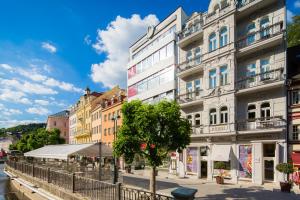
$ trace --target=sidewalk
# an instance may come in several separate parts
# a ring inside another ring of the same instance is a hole
[[[169,174],[163,171],[159,171],[157,178],[157,192],[161,194],[170,195],[173,190],[179,187],[187,187],[197,189],[198,191],[196,194],[196,199],[203,200],[209,199],[226,200],[240,199],[263,200],[292,200],[296,199],[300,200],[300,191],[298,186],[294,186],[293,191],[289,194],[280,192],[280,187],[279,187],[272,183],[268,183],[263,185],[257,185],[250,182],[241,181],[237,184],[226,183],[226,180],[224,185],[219,185],[215,183],[215,181],[210,182],[206,180],[202,179],[193,178],[178,178],[177,176]],[[127,174],[123,173],[128,185],[133,186],[140,188],[147,189],[150,175],[150,170],[133,170],[131,174]],[[133,179],[130,182],[129,179]]]

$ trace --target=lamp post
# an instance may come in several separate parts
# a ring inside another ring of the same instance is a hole
[[[118,174],[117,163],[116,165],[117,161],[117,157],[116,159],[115,155],[113,155],[113,168],[114,172],[113,177],[113,182],[114,184],[117,183],[118,179]],[[117,132],[117,120],[121,117],[117,114],[115,114],[111,119],[113,122],[114,120],[114,141],[116,140]]]
[[[100,138],[98,145],[99,143],[99,181],[101,181],[102,171],[102,148],[101,150],[102,143]]]

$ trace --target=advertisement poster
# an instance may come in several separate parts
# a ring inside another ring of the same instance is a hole
[[[187,148],[187,172],[196,173],[197,173],[197,148]]]
[[[239,176],[242,178],[252,178],[252,146],[250,145],[240,145],[239,148]]]

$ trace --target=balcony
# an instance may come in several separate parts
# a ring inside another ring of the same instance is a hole
[[[261,91],[282,86],[284,82],[284,70],[283,68],[279,68],[262,73],[247,77],[243,79],[236,82],[235,85],[238,94],[244,93],[248,93]]]
[[[86,130],[80,130],[76,131],[75,136],[75,138],[77,138],[90,137],[91,135],[91,130],[90,130],[84,129]]]
[[[179,103],[181,107],[185,107],[195,105],[203,102],[203,98],[204,94],[203,90],[196,90],[198,91],[194,91],[183,94],[179,94],[176,98],[178,103]]]
[[[219,9],[207,14],[206,19],[205,25],[206,24],[207,24],[217,19],[227,13],[228,13],[228,12],[230,9],[230,5],[227,1],[226,3],[221,5],[220,9]]]
[[[202,61],[202,56],[195,56],[195,57],[189,60],[187,60],[179,64],[177,70],[177,76],[181,78],[194,74],[195,71],[201,70],[201,71],[203,70]]]
[[[237,122],[236,127],[237,125],[237,131],[242,132],[250,132],[248,133],[257,132],[262,132],[260,131],[267,132],[280,132],[285,127],[286,123],[282,116],[275,116],[277,117],[262,118],[258,118],[250,121],[250,120],[245,121]]]
[[[178,44],[180,48],[182,48],[202,38],[203,36],[203,28],[202,30],[203,22],[198,22],[189,27],[185,28],[182,32],[178,34],[179,38],[179,40]]]
[[[204,133],[203,130],[203,126],[201,125],[193,125],[192,128],[192,132],[191,137],[193,137],[202,136],[200,135]]]
[[[278,45],[282,44],[283,38],[283,31],[284,33],[283,26],[283,22],[279,22],[272,25],[268,27],[252,33],[250,33],[240,39],[235,43],[238,50],[238,56],[241,56],[252,53],[256,53],[260,50],[269,48]]]

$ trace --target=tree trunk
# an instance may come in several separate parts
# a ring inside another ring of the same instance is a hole
[[[150,191],[152,194],[152,200],[155,200],[156,190],[156,167],[152,167],[152,171],[150,179]]]

